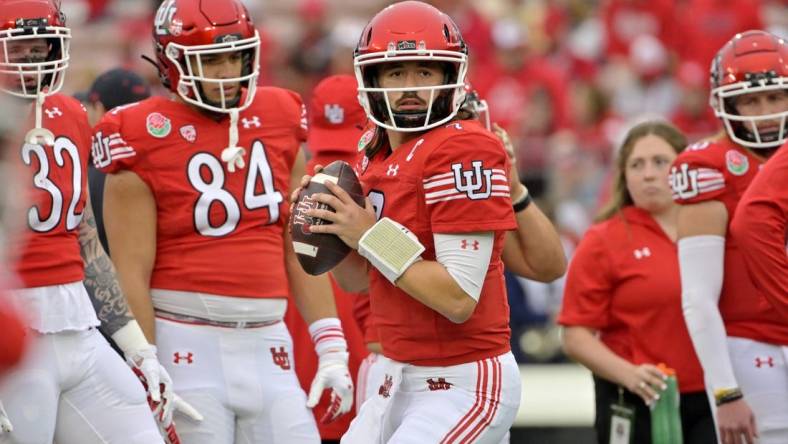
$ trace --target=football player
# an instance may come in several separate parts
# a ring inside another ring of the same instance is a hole
[[[671,170],[671,181],[675,200],[681,205],[678,217],[678,244],[684,317],[695,349],[703,367],[707,388],[716,403],[716,418],[721,443],[753,442],[758,437],[760,443],[788,443],[788,372],[786,364],[786,347],[788,343],[788,325],[748,277],[737,238],[731,235],[729,224],[740,199],[762,165],[788,137],[786,118],[788,114],[788,47],[782,39],[763,31],[748,31],[735,36],[721,48],[711,64],[711,105],[725,126],[725,133],[716,138],[691,145],[675,161]]]
[[[520,373],[509,348],[508,310],[503,280],[501,255],[505,231],[516,228],[508,177],[509,162],[500,140],[476,120],[462,120],[456,117],[465,97],[467,48],[453,20],[427,3],[407,1],[394,4],[379,12],[364,29],[354,59],[361,101],[376,130],[362,139],[365,154],[355,166],[368,196],[365,209],[355,204],[341,188],[325,182],[333,194],[318,194],[314,198],[337,211],[311,210],[306,214],[333,222],[311,228],[316,232],[336,234],[355,250],[333,273],[345,290],[369,290],[373,322],[381,339],[384,377],[374,396],[362,406],[343,441],[348,443],[391,442],[418,437],[419,442],[500,442],[513,422],[520,401]]]
[[[748,188],[737,208],[731,227],[732,232],[740,245],[744,260],[753,283],[763,294],[786,323],[788,323],[788,256],[786,252],[786,235],[788,228],[788,150],[784,144],[762,169]]]
[[[559,236],[551,222],[531,199],[528,189],[519,179],[515,149],[507,132],[498,125],[490,121],[489,108],[487,102],[479,97],[477,92],[466,83],[466,99],[458,114],[463,119],[476,119],[483,123],[485,128],[493,132],[502,142],[510,161],[509,186],[519,198],[514,200],[517,230],[507,231],[502,256],[504,264],[508,270],[520,276],[540,282],[550,282],[563,275],[566,270],[566,259]],[[354,313],[358,324],[362,329],[370,353],[364,360],[359,368],[356,391],[356,407],[358,408],[376,392],[383,378],[379,356],[381,349],[380,342],[369,315],[369,297],[367,293],[361,293],[356,297]],[[323,165],[319,162],[310,162],[310,165]]]
[[[178,431],[185,444],[238,442],[313,443],[320,441],[316,424],[308,408],[316,405],[325,388],[331,389],[330,407],[322,419],[328,422],[349,411],[352,404],[352,382],[349,374],[347,346],[326,277],[311,277],[301,270],[284,227],[288,209],[286,199],[293,179],[302,177],[305,161],[299,146],[306,136],[307,122],[300,96],[288,90],[258,86],[260,38],[241,0],[165,0],[156,13],[153,30],[156,59],[163,85],[172,90],[172,97],[155,97],[110,111],[94,128],[94,162],[107,174],[104,204],[105,226],[122,285],[147,337],[157,343],[159,356],[178,385],[181,396],[206,416],[201,423],[179,417]],[[292,361],[292,342],[283,320],[290,292],[312,334],[319,364],[308,398],[298,384]]]
[[[161,443],[162,439],[151,416],[142,387],[134,374],[113,351],[96,329],[100,327],[118,343],[129,363],[148,383],[150,400],[163,422],[169,421],[176,400],[171,391],[171,380],[157,361],[154,347],[148,343],[130,312],[115,277],[114,268],[99,244],[86,188],[85,174],[90,146],[90,131],[85,110],[77,101],[58,93],[69,61],[70,32],[57,2],[48,0],[7,0],[0,3],[0,88],[5,93],[33,103],[36,125],[17,146],[14,158],[21,160],[19,179],[26,189],[21,194],[25,221],[9,241],[9,251],[19,252],[14,265],[19,284],[10,291],[10,296],[28,315],[30,351],[18,367],[5,376],[0,393],[14,431],[0,435],[1,443],[53,442],[66,443]],[[12,426],[4,424],[6,432]]]

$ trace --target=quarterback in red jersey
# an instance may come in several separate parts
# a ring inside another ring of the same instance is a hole
[[[17,253],[14,264],[16,280],[8,295],[28,316],[30,350],[19,366],[4,377],[0,392],[12,430],[6,436],[0,430],[0,442],[20,443],[25,442],[95,443],[102,442],[141,443],[161,443],[162,439],[150,413],[141,384],[95,328],[100,328],[115,340],[129,362],[151,387],[149,397],[163,426],[170,426],[172,407],[179,403],[172,393],[170,378],[157,361],[154,347],[147,342],[130,312],[116,280],[113,266],[100,246],[86,188],[86,171],[90,145],[90,130],[85,109],[74,99],[58,94],[69,59],[70,32],[57,2],[46,0],[11,0],[0,3],[0,86],[4,93],[33,102],[36,125],[18,145],[19,183],[24,184],[20,194],[26,220],[10,239],[8,250]]]
[[[696,351],[703,367],[707,390],[717,403],[716,417],[721,442],[752,442],[758,435],[761,443],[788,443],[788,372],[786,368],[786,347],[788,343],[788,323],[770,306],[766,297],[748,277],[738,241],[728,228],[741,197],[763,164],[788,137],[788,46],[782,39],[762,31],[749,31],[735,36],[720,49],[711,66],[711,105],[725,127],[725,136],[691,145],[675,161],[671,170],[671,181],[675,200],[681,205],[678,217],[678,244],[684,317]]]
[[[753,283],[762,293],[782,318],[788,324],[788,254],[786,254],[786,235],[788,227],[788,150],[784,144],[761,170],[742,197],[731,225],[731,230],[740,246],[744,261]]]
[[[153,29],[157,62],[163,84],[173,92],[172,98],[154,97],[107,113],[94,129],[94,163],[108,174],[104,200],[105,226],[122,285],[148,337],[156,340],[160,357],[179,387],[179,393],[206,416],[200,424],[183,417],[177,430],[185,443],[249,442],[312,443],[319,441],[317,426],[308,408],[316,405],[325,388],[331,389],[331,406],[322,420],[329,421],[350,410],[352,403],[352,382],[348,370],[347,345],[336,313],[327,277],[309,277],[300,269],[284,226],[291,178],[300,178],[305,168],[300,146],[306,137],[307,121],[299,95],[279,88],[257,88],[260,39],[241,0],[166,0],[158,8]],[[283,321],[290,293],[308,325],[320,363],[307,398],[299,386],[292,363],[292,342]]]
[[[336,234],[356,251],[333,271],[338,281],[346,290],[369,290],[373,320],[383,348],[384,379],[374,398],[365,402],[342,441],[350,443],[393,442],[415,436],[422,442],[500,442],[513,422],[520,400],[520,374],[509,348],[508,314],[501,256],[505,231],[517,227],[509,193],[508,158],[500,140],[475,120],[463,120],[456,115],[464,101],[468,51],[453,20],[434,7],[414,0],[390,5],[375,16],[364,30],[354,57],[361,101],[376,129],[370,138],[361,139],[365,150],[356,168],[368,196],[366,208],[358,207],[339,187],[328,185],[334,195],[319,194],[314,197],[337,211],[309,210],[311,216],[331,220],[332,224],[312,226],[316,232]]]

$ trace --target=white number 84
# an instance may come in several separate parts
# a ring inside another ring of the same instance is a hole
[[[188,166],[188,177],[191,184],[201,194],[194,207],[194,221],[196,229],[204,236],[218,237],[227,235],[235,230],[240,220],[240,207],[234,196],[224,188],[225,182],[225,175],[222,163],[214,156],[205,152],[197,154],[190,159]],[[252,210],[267,207],[269,213],[268,224],[275,223],[279,217],[279,205],[283,200],[282,194],[274,188],[273,174],[266,155],[263,143],[258,140],[253,143],[244,190],[244,204],[247,209]],[[217,202],[225,208],[226,220],[220,226],[212,226],[209,216],[211,205]],[[211,178],[206,182],[199,171],[206,166],[210,171]],[[255,194],[255,187],[258,177],[262,180],[263,189],[261,194]]]

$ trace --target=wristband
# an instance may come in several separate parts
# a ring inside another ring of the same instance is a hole
[[[132,320],[111,335],[112,339],[123,352],[125,356],[131,356],[134,352],[151,347],[138,324],[136,320]]]
[[[315,346],[315,351],[319,357],[326,353],[336,351],[347,352],[347,343],[342,329],[340,320],[337,318],[322,318],[310,324],[308,328],[310,335]]]
[[[532,199],[529,192],[527,188],[523,186],[523,188],[525,191],[523,195],[517,198],[512,201],[513,211],[517,213],[525,209],[532,203]]]
[[[731,389],[726,389],[716,390],[714,394],[715,396],[715,402],[717,406],[732,402],[743,398],[743,394],[739,388],[733,388]]]
[[[365,258],[393,284],[413,263],[421,259],[420,255],[425,249],[416,236],[405,227],[389,218],[384,217],[363,234],[359,242],[358,253]]]

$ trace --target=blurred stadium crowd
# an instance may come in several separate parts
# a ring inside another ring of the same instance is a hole
[[[788,8],[783,0],[432,0],[433,4],[456,20],[470,49],[471,84],[490,105],[492,119],[508,131],[515,145],[521,177],[559,228],[569,255],[607,196],[611,160],[622,133],[636,121],[655,116],[671,119],[692,141],[715,133],[720,126],[708,104],[708,69],[713,55],[733,34],[750,29],[763,29],[788,38]],[[307,102],[312,88],[323,78],[331,74],[352,73],[352,53],[361,30],[371,15],[388,2],[352,0],[245,0],[252,16],[256,18],[263,41],[261,55],[261,83],[296,90]],[[64,89],[68,94],[86,90],[99,73],[118,66],[130,68],[149,80],[155,94],[163,94],[154,69],[139,56],[151,53],[150,24],[159,0],[63,0],[63,7],[73,32],[72,59]],[[553,362],[563,360],[554,317],[561,303],[562,281],[542,285],[507,275],[513,330],[513,351],[519,362]]]

